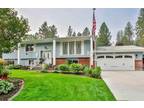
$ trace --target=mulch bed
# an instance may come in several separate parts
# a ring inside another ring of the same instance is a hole
[[[8,81],[14,84],[14,89],[12,90],[7,94],[0,94],[0,101],[8,101],[8,99],[15,95],[20,89],[23,84],[23,80],[21,79],[13,78],[9,78]]]

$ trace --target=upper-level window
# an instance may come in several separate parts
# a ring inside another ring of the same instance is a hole
[[[76,41],[76,54],[81,54],[81,41]]]
[[[69,43],[69,52],[70,54],[74,54],[74,41],[70,42]]]
[[[34,44],[27,44],[26,47],[26,51],[33,51],[34,49]]]
[[[68,54],[68,42],[63,42],[63,54]]]
[[[106,58],[113,58],[113,56],[106,56]]]

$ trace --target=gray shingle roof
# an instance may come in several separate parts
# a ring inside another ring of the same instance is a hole
[[[142,47],[130,45],[131,46],[109,46],[101,47],[97,47],[96,52],[97,53],[110,53],[113,52],[111,53],[116,52],[144,52],[144,47]]]

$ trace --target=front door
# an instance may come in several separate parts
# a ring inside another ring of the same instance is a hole
[[[49,64],[53,63],[52,62],[51,52],[49,51],[44,51],[42,55],[42,58],[44,58],[44,63]]]

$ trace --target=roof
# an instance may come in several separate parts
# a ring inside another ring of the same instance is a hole
[[[111,53],[124,52],[144,52],[144,47],[142,47],[130,45],[131,46],[109,46],[101,47],[97,47],[96,51],[94,52],[99,53]]]
[[[30,44],[41,43],[45,43],[52,42],[55,38],[57,42],[62,41],[76,40],[89,40],[90,38],[90,36],[75,36],[77,37],[71,36],[73,37],[65,37],[51,38],[44,39],[38,40],[34,39],[32,40],[24,41],[20,44]]]

